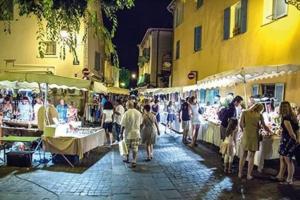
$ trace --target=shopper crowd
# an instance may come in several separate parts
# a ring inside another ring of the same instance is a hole
[[[141,143],[145,145],[146,152],[145,161],[151,161],[154,156],[153,150],[157,139],[157,135],[160,135],[159,123],[164,120],[165,131],[173,129],[175,121],[181,123],[182,131],[182,142],[196,148],[198,140],[198,135],[202,125],[203,119],[204,108],[200,105],[195,96],[191,96],[181,101],[180,105],[170,101],[156,97],[142,100],[133,96],[127,97],[112,98],[101,94],[100,98],[94,99],[99,106],[97,113],[98,119],[96,122],[105,130],[108,146],[124,143],[128,150],[124,157],[124,162],[131,162],[131,167],[136,167],[137,161],[138,150]],[[286,184],[293,184],[293,178],[295,170],[294,162],[294,158],[297,153],[299,159],[299,133],[300,109],[286,101],[281,102],[279,106],[275,108],[273,102],[264,104],[254,101],[253,97],[250,97],[247,108],[241,96],[235,96],[227,106],[219,106],[217,115],[220,123],[220,131],[221,139],[220,152],[224,161],[224,173],[232,173],[232,164],[235,157],[239,157],[238,177],[243,178],[243,169],[246,161],[248,161],[247,180],[253,179],[254,158],[257,151],[259,151],[263,131],[271,135],[274,130],[268,125],[275,114],[277,118],[280,129],[280,137],[281,137],[279,149],[280,161],[279,171],[275,179]],[[26,96],[20,97],[21,100],[17,102],[9,95],[4,96],[0,94],[0,110],[4,119],[18,119],[26,121],[32,121],[36,120],[39,108],[43,106],[43,101],[39,96],[32,100]],[[58,115],[58,121],[62,123],[70,122],[79,120],[78,111],[74,102],[66,103],[62,98],[56,108]],[[237,143],[237,137],[238,133],[243,133],[239,143]],[[129,155],[132,152],[132,160]]]
[[[299,133],[300,113],[299,109],[291,106],[289,102],[284,101],[278,106],[277,111],[274,107],[273,102],[264,104],[255,102],[251,96],[247,109],[245,108],[242,97],[237,96],[225,107],[219,107],[218,116],[220,123],[220,131],[222,143],[220,149],[224,163],[224,173],[232,173],[232,164],[235,156],[239,157],[238,177],[242,179],[244,165],[246,160],[248,161],[247,180],[253,179],[252,173],[254,165],[254,159],[255,153],[259,150],[262,139],[261,131],[264,131],[271,135],[273,130],[265,124],[270,122],[271,115],[277,114],[279,120],[281,136],[279,149],[280,161],[280,169],[278,174],[275,179],[286,184],[293,184],[293,177],[295,168],[293,159],[297,152],[297,160],[299,157]],[[178,114],[178,120],[181,124],[183,134],[182,141],[184,144],[188,144],[192,147],[197,146],[198,133],[201,126],[201,116],[204,112],[194,96],[191,96],[182,101]],[[174,108],[172,108],[173,103],[170,101],[167,108],[167,126],[170,127],[174,121]],[[238,131],[242,133],[240,144],[236,143]],[[284,177],[287,171],[287,178]],[[188,136],[191,131],[191,137]]]
[[[14,97],[10,94],[0,94],[0,112],[3,119],[10,120],[18,120],[33,123],[37,123],[38,119],[38,115],[39,109],[45,104],[42,98],[38,96],[32,97],[34,96],[19,95],[18,97]],[[75,104],[72,100],[67,105],[64,100],[65,99],[60,99],[59,103],[56,107],[56,111],[58,112],[58,120],[63,123],[68,122],[77,121],[79,120],[78,115],[78,110]]]

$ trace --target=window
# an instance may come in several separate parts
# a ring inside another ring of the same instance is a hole
[[[180,41],[177,41],[176,44],[176,53],[175,58],[178,59],[180,58]]]
[[[4,0],[0,1],[0,21],[9,20],[13,20],[13,11],[14,7],[13,0]]]
[[[259,95],[259,85],[253,85],[252,90],[252,96],[256,96]]]
[[[280,18],[287,15],[288,10],[288,6],[285,2],[285,0],[264,0],[263,20],[263,24],[266,24],[272,22],[272,21]]]
[[[150,57],[150,48],[144,48],[143,51],[143,56],[146,57]]]
[[[275,106],[279,105],[284,99],[284,94],[285,88],[283,83],[278,83],[274,84],[261,84],[261,88],[262,92],[261,95],[264,97],[274,98],[275,100]]]
[[[175,27],[179,26],[183,21],[184,7],[184,2],[180,1],[178,1],[176,5],[174,19],[175,17],[174,21],[175,23]]]
[[[99,71],[101,66],[101,58],[100,53],[96,51],[95,54],[95,64],[94,69],[97,71]]]
[[[279,103],[278,104],[284,100],[284,84],[280,83],[276,84],[275,85],[275,90],[274,95],[276,100],[278,101],[275,101]]]
[[[45,47],[45,53],[46,57],[48,55],[56,55],[56,42],[52,41],[46,41],[45,43],[44,41]]]
[[[206,93],[205,97],[206,95],[206,99],[205,101],[206,105],[213,105],[215,102],[215,98],[218,94],[219,96],[219,89],[215,88],[217,89],[208,89],[207,88]]]
[[[197,9],[201,7],[203,4],[203,0],[197,0]]]
[[[206,95],[206,90],[204,89],[200,89],[200,103],[203,104],[205,103]]]
[[[224,25],[223,29],[224,33],[224,40],[226,40],[235,36],[239,34],[245,33],[247,29],[247,10],[248,0],[241,0],[232,6],[225,9],[224,12]]]
[[[196,27],[195,26],[194,33],[194,51],[196,52],[200,50],[201,49],[202,41],[202,27],[200,26]]]

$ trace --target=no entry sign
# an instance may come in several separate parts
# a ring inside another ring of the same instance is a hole
[[[188,77],[190,80],[195,78],[196,74],[194,72],[190,72],[188,75]]]

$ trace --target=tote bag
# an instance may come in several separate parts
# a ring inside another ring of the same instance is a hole
[[[125,140],[123,140],[119,142],[119,151],[121,156],[125,156],[128,155],[128,151],[127,146],[125,142]]]

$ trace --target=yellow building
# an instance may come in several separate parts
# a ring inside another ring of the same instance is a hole
[[[36,71],[46,71],[44,70],[52,71],[54,74],[69,77],[78,78],[82,78],[82,68],[88,68],[94,77],[99,80],[103,80],[106,82],[114,82],[112,74],[113,67],[106,64],[106,57],[104,53],[104,45],[102,40],[94,37],[92,28],[88,29],[87,34],[87,38],[85,42],[81,42],[84,35],[85,25],[82,21],[81,28],[77,36],[78,44],[76,50],[79,62],[78,63],[74,62],[74,57],[69,51],[68,47],[66,47],[66,54],[65,59],[61,59],[61,54],[60,45],[55,41],[46,41],[46,53],[44,58],[39,57],[38,48],[38,41],[36,38],[36,33],[38,29],[36,16],[22,17],[18,15],[19,11],[17,6],[15,6],[13,11],[13,18],[10,22],[10,26],[8,28],[4,23],[0,23],[0,68],[15,67],[12,69]],[[97,7],[98,16],[102,16],[98,0],[89,5],[89,9],[96,9]],[[101,24],[102,22],[102,17],[98,17]],[[10,30],[10,34],[5,31],[9,28]]]
[[[188,80],[189,71],[198,71],[198,80],[201,80],[208,76],[231,70],[236,70],[246,67],[262,67],[276,65],[300,65],[300,11],[293,6],[285,4],[285,0],[184,0],[173,0],[167,9],[172,12],[174,16],[174,39],[173,43],[174,55],[172,75],[172,86],[178,86],[194,84],[196,80]],[[295,92],[300,90],[300,76],[297,72],[296,74],[282,76],[275,78],[267,79],[248,84],[247,91],[251,94],[254,85],[259,84],[260,93],[267,89],[266,85],[281,83],[285,85],[285,99],[300,103],[300,96]],[[241,94],[242,88],[239,86],[235,86],[234,91]],[[221,92],[233,90],[232,88],[221,89]]]
[[[139,64],[138,62],[139,68],[139,73],[138,86],[165,87],[169,86],[169,79],[171,66],[172,62],[171,63],[172,45],[172,29],[164,28],[149,28],[146,32],[141,42],[138,46],[139,50]]]

